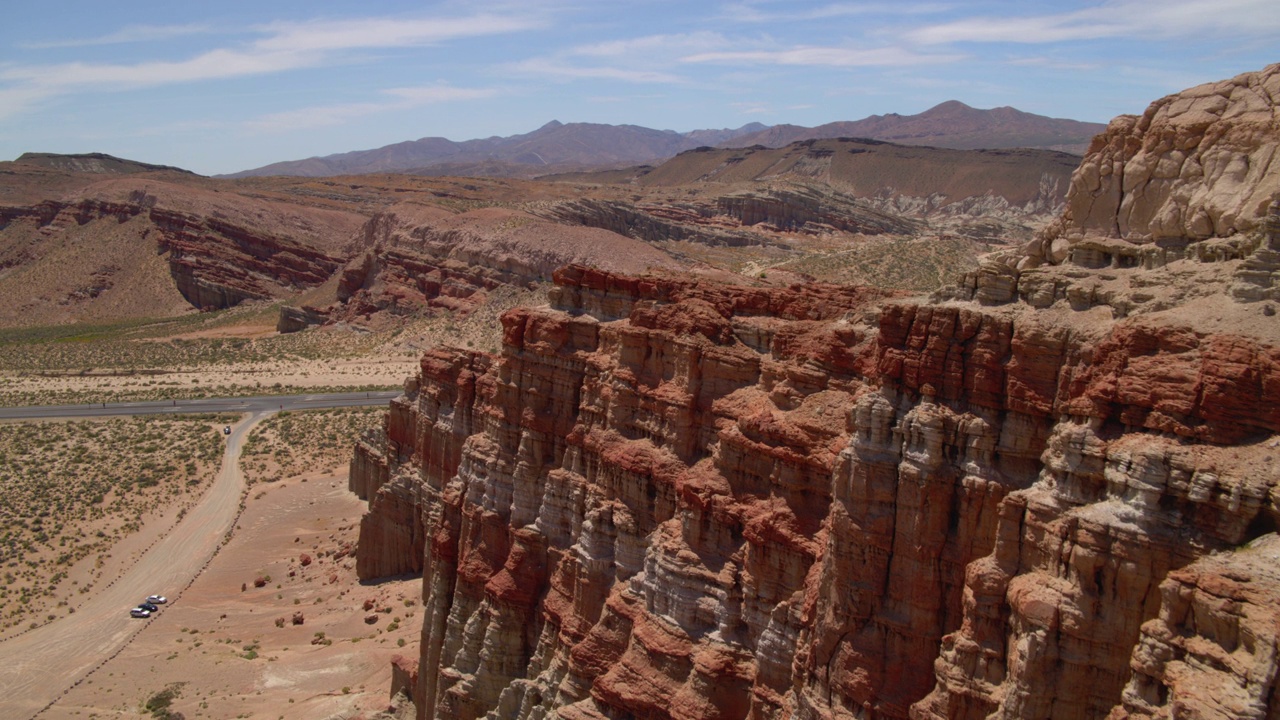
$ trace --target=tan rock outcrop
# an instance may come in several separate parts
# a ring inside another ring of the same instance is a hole
[[[1280,542],[1272,533],[1232,553],[1209,556],[1169,575],[1160,586],[1161,606],[1159,615],[1142,626],[1140,641],[1130,661],[1133,674],[1122,695],[1123,706],[1112,711],[1111,718],[1156,718],[1183,714],[1188,717],[1258,719],[1273,717],[1280,704],[1275,653],[1280,615],[1276,600],[1280,593]]]
[[[1280,182],[1280,161],[1274,158],[1280,147],[1280,65],[1273,65],[1261,71],[1243,74],[1230,80],[1206,84],[1155,101],[1141,117],[1122,116],[1112,121],[1107,131],[1094,140],[1069,189],[1067,217],[1072,227],[1087,233],[1098,233],[1140,242],[1190,238],[1225,237],[1256,228],[1263,218]]]

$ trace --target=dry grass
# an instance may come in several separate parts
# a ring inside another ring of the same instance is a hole
[[[160,320],[146,320],[106,325],[74,325],[0,330],[0,345],[5,351],[0,357],[0,371],[36,373],[207,367],[211,366],[356,357],[371,353],[389,338],[387,334],[340,331],[282,334],[262,328],[264,310],[273,316],[279,308],[270,306]],[[240,337],[231,328],[239,323]]]
[[[387,353],[382,348],[396,338],[397,331],[363,332],[353,329],[325,329],[281,335],[274,332],[275,305],[260,305],[175,319],[140,321],[110,325],[82,325],[0,330],[0,406],[69,404],[395,389],[412,370],[414,355],[406,351]]]
[[[443,314],[410,322],[396,334],[388,348],[400,352],[408,352],[419,358],[424,350],[441,345],[446,345],[488,352],[497,352],[501,349],[502,331],[500,315],[512,307],[545,305],[550,284],[541,284],[529,290],[504,285],[491,291],[486,301],[464,318]]]
[[[342,470],[350,460],[352,447],[359,436],[369,429],[381,426],[385,407],[368,408],[344,408],[280,413],[265,420],[252,430],[242,452],[241,466],[248,484],[277,481],[318,470]]]
[[[978,257],[998,247],[983,242],[954,237],[930,238],[886,238],[869,239],[844,248],[809,254],[801,258],[776,264],[770,267],[808,274],[821,281],[923,292],[928,292],[955,281],[965,272],[976,268]]]
[[[4,581],[0,591],[0,629],[43,622],[75,605],[75,595],[91,592],[96,579],[92,569],[74,573],[87,580],[69,579],[78,563],[101,565],[117,542],[140,529],[146,521],[174,507],[189,507],[217,474],[223,452],[222,426],[236,419],[230,415],[202,415],[0,425],[0,569]]]
[[[94,386],[91,379],[85,382],[87,386],[34,389],[16,379],[0,377],[0,406],[8,407],[87,404],[151,401],[155,400],[246,397],[268,395],[290,395],[306,393],[370,392],[400,389],[402,383],[326,384],[299,384],[288,382],[241,384],[235,382],[201,385],[192,385],[162,378],[127,380]]]

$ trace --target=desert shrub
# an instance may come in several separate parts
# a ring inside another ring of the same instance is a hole
[[[172,701],[181,695],[181,689],[186,683],[180,682],[170,684],[147,699],[144,704],[144,709],[154,717],[160,720],[183,720],[184,716],[180,713],[170,711]]]

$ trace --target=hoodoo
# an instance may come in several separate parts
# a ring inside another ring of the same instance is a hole
[[[781,289],[605,272],[578,265],[559,269],[547,306],[507,312],[501,354],[434,349],[386,415],[385,432],[356,446],[350,487],[369,501],[357,554],[364,578],[422,571],[424,607],[418,671],[411,693],[421,718],[1242,718],[1276,718],[1280,581],[1280,319],[1280,65],[1157,100],[1144,115],[1114,120],[1075,172],[1064,217],[1020,251],[990,258],[962,282],[925,299],[874,290],[814,284]]]

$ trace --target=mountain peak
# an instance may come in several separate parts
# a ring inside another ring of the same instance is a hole
[[[539,128],[539,130],[551,130],[559,128],[564,126],[564,123],[554,119]]]
[[[947,100],[921,113],[921,116],[932,116],[943,115],[974,110],[974,108],[958,100]]]

